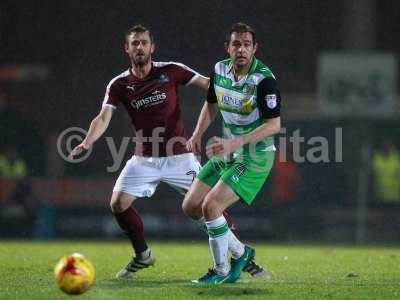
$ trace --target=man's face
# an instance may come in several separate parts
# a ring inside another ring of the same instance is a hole
[[[149,34],[149,32],[134,32],[130,34],[127,38],[125,45],[125,51],[128,55],[135,66],[143,66],[147,64],[151,59],[151,55],[154,51],[154,45],[151,41]]]
[[[233,32],[230,37],[230,41],[226,48],[227,51],[236,69],[240,69],[244,68],[250,64],[255,53],[257,49],[257,43],[254,44],[251,32],[237,33],[239,32]]]

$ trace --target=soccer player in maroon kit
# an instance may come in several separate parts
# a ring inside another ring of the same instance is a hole
[[[125,34],[125,50],[131,61],[131,67],[111,80],[107,87],[101,111],[92,121],[86,137],[83,142],[74,148],[71,153],[71,157],[90,147],[106,130],[117,105],[122,104],[126,109],[131,119],[135,134],[135,154],[126,164],[118,178],[114,187],[110,203],[112,211],[119,225],[130,240],[136,254],[129,263],[117,274],[118,278],[131,277],[134,272],[154,264],[155,259],[144,238],[143,223],[137,210],[131,206],[134,200],[141,197],[150,197],[155,191],[158,184],[162,181],[180,190],[188,190],[193,180],[195,174],[199,171],[200,165],[194,154],[186,150],[186,135],[181,115],[177,90],[178,85],[188,85],[192,83],[207,91],[210,80],[182,64],[173,62],[152,62],[152,56],[155,46],[151,32],[140,24],[130,28]],[[245,270],[254,276],[264,276],[264,270],[252,261]],[[204,226],[204,220],[195,220],[200,226]]]

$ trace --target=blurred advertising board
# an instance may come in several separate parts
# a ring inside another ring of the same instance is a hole
[[[341,53],[326,53],[319,56],[318,67],[318,98],[320,110],[323,114],[335,117],[368,117],[381,118],[394,116],[396,112],[398,67],[396,58],[393,54]]]

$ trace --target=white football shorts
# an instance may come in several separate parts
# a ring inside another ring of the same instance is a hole
[[[182,193],[186,192],[190,187],[196,175],[199,171],[201,166],[199,162],[192,152],[183,154],[165,157],[148,157],[134,156],[127,161],[117,180],[113,190],[127,193],[137,197],[151,197],[155,191],[160,182],[165,182]]]

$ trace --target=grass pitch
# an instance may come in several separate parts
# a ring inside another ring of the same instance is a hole
[[[205,239],[204,243],[182,242],[173,243],[150,242],[157,259],[156,266],[139,272],[134,280],[115,280],[114,275],[130,259],[130,248],[128,243],[116,242],[84,242],[80,241],[44,242],[0,241],[0,299],[68,299],[72,298],[87,299],[130,299],[134,300],[169,299],[205,299],[297,299],[400,299],[400,248],[392,247],[387,248],[381,247],[310,246],[254,244],[257,253],[255,261],[269,269],[272,277],[267,281],[251,279],[248,274],[244,274],[238,283],[209,287],[200,287],[190,284],[190,279],[195,279],[203,275],[211,264],[208,246]],[[93,263],[96,269],[95,285],[87,293],[77,296],[69,296],[58,290],[53,280],[53,268],[59,257],[78,251],[87,256]]]

